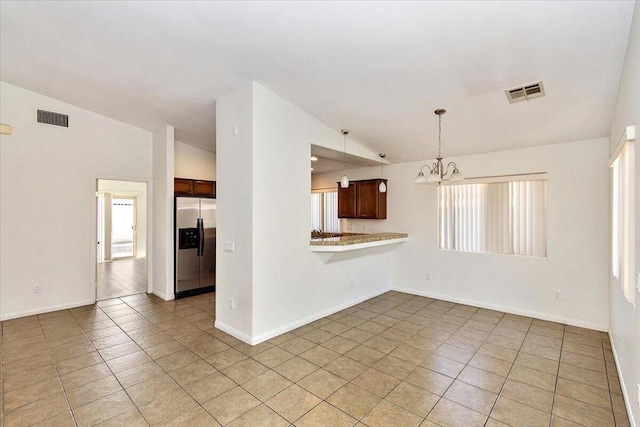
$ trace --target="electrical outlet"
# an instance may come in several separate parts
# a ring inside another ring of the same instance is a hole
[[[557,291],[554,291],[553,296],[554,300],[559,301],[561,301],[561,292],[559,290],[555,290]]]
[[[40,294],[42,290],[40,284],[34,284],[33,289],[33,293],[36,294]]]
[[[238,134],[238,124],[235,124],[233,134],[233,136],[237,136]]]
[[[235,251],[235,243],[230,241],[225,241],[224,244],[224,250],[225,252],[234,253]]]
[[[430,279],[430,273],[426,273],[425,277],[428,282]]]
[[[234,299],[231,299],[229,300],[230,304],[230,309],[233,310],[235,309],[235,303]]]

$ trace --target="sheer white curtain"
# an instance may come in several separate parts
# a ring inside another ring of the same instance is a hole
[[[531,180],[482,183],[470,183],[455,185],[442,185],[439,190],[440,194],[440,248],[446,249],[475,252],[501,253],[545,257],[546,253],[546,180]]]
[[[612,273],[620,282],[624,295],[628,301],[635,304],[634,277],[634,249],[633,222],[635,173],[634,168],[634,146],[633,142],[627,142],[612,165],[612,254]]]

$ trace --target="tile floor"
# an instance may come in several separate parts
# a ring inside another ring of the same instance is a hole
[[[97,292],[97,299],[101,301],[106,299],[147,292],[147,260],[145,256],[144,258],[133,258],[115,259],[110,262],[98,263],[97,266],[98,281]]]
[[[156,425],[189,426],[403,426],[629,426],[607,334],[599,332],[394,292],[390,292],[253,347],[213,328],[215,293],[169,302],[145,294],[103,301],[95,305],[2,322],[0,422],[9,427],[26,425],[53,426],[133,426]]]

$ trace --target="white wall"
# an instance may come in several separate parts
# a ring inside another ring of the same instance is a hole
[[[603,330],[607,328],[607,260],[609,223],[608,214],[607,139],[593,140],[556,144],[539,147],[446,159],[455,161],[465,176],[472,177],[540,172],[548,172],[548,258],[442,251],[437,248],[437,187],[415,185],[414,180],[422,163],[395,164],[385,168],[385,175],[388,179],[388,219],[380,221],[349,220],[342,223],[345,231],[352,225],[356,231],[363,231],[365,224],[369,231],[396,231],[409,233],[409,240],[394,253],[392,287],[398,290],[574,324]],[[314,188],[327,187],[335,184],[342,173],[338,172],[314,176]],[[379,178],[380,167],[348,171],[349,179]],[[563,301],[553,301],[553,290],[561,290]],[[431,280],[425,279],[428,272]]]
[[[226,327],[227,331],[244,340],[250,339],[253,333],[252,310],[253,247],[252,243],[253,223],[253,85],[249,84],[217,100],[216,105],[216,157],[221,160],[217,165],[217,189],[216,290],[216,327]],[[235,242],[235,253],[224,252],[224,241]],[[235,300],[235,310],[230,310],[229,299]],[[237,135],[233,134],[237,125]]]
[[[216,154],[212,153],[179,141],[175,141],[174,150],[174,173],[176,178],[184,178],[216,181]]]
[[[640,425],[640,408],[637,402],[640,397],[637,390],[640,385],[640,295],[636,295],[636,307],[626,301],[618,281],[609,273],[610,293],[610,333],[614,347],[621,381],[627,402],[627,407],[632,425]],[[619,86],[616,107],[613,117],[610,135],[610,155],[614,151],[626,125],[636,125],[635,160],[636,183],[635,188],[635,263],[636,269],[640,269],[640,187],[639,183],[640,169],[640,144],[637,134],[640,130],[640,2],[636,1],[631,30],[622,74]]]
[[[115,196],[135,197],[136,203],[136,257],[141,258],[146,256],[147,240],[147,184],[144,182],[108,180],[99,180],[98,185],[98,191],[111,194]]]
[[[259,336],[310,316],[366,297],[388,288],[391,277],[391,255],[395,246],[377,250],[370,249],[340,257],[336,261],[324,264],[319,254],[310,252],[309,247],[310,232],[309,228],[311,181],[309,167],[310,143],[319,144],[342,140],[342,135],[260,85],[255,85],[254,100],[254,252],[254,336]],[[350,152],[358,146],[352,143]]]
[[[93,303],[95,276],[92,266],[96,256],[95,239],[95,177],[106,177],[143,180],[151,178],[151,132],[140,129],[0,81],[0,121],[13,126],[13,135],[0,135],[0,320],[69,307]],[[35,120],[37,108],[69,114],[70,127],[66,129],[36,124]],[[33,294],[33,284],[41,284],[41,294]]]
[[[151,245],[153,265],[150,269],[151,273],[150,280],[152,293],[166,300],[174,299],[174,244],[173,240],[174,230],[174,210],[173,183],[174,175],[173,171],[174,159],[174,127],[167,126],[163,129],[155,131],[152,135],[153,155],[153,223],[151,227],[153,237]]]
[[[310,184],[309,161],[311,143],[332,148],[341,147],[342,135],[258,84],[254,83],[217,101],[217,146],[219,191],[218,196],[218,232],[217,325],[243,339],[256,343],[388,289],[391,278],[392,247],[369,249],[335,256],[326,265],[320,255],[309,250]],[[234,241],[236,252],[232,254],[223,251],[224,241]],[[354,143],[350,143],[351,151],[371,154]],[[229,309],[229,298],[235,298],[236,310]],[[234,125],[238,124],[239,134],[233,137]]]

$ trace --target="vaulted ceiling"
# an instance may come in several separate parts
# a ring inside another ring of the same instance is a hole
[[[437,119],[432,110],[442,106],[449,111],[443,118],[444,154],[448,156],[517,148],[604,136],[608,134],[634,6],[634,1],[318,2],[196,2],[142,1],[138,2],[4,1],[0,3],[0,79],[152,131],[166,123],[175,126],[177,140],[215,151],[215,100],[254,79],[335,129],[348,128],[352,139],[377,152],[386,152],[391,163],[435,157],[437,149]],[[504,89],[543,80],[547,96],[526,102],[508,104]]]

